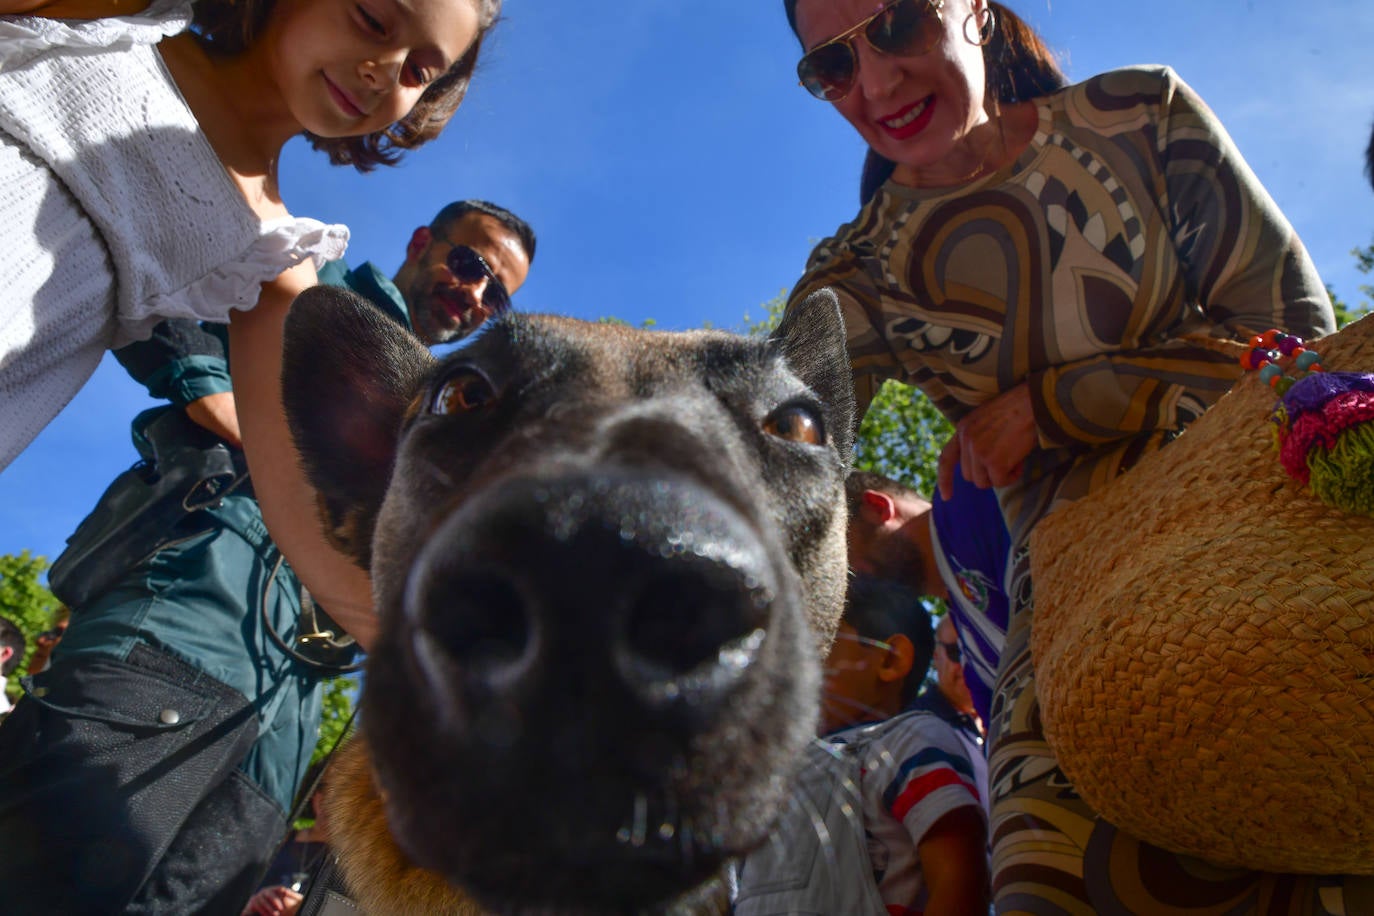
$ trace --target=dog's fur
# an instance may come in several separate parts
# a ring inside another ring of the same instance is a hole
[[[366,747],[350,750],[330,814],[352,889],[378,912],[478,912],[467,899],[498,913],[622,913],[722,907],[717,880],[724,864],[763,839],[816,719],[819,663],[841,616],[846,573],[843,486],[852,441],[853,399],[838,304],[825,292],[794,308],[769,340],[706,331],[670,334],[547,316],[506,314],[441,361],[367,303],[340,289],[320,287],[300,296],[287,319],[284,386],[291,425],[335,541],[371,570],[383,630],[371,655],[361,718]]]

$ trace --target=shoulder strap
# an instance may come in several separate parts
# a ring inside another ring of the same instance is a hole
[[[365,912],[353,899],[339,866],[337,853],[331,852],[321,857],[313,872],[306,895],[298,911],[299,916],[359,916]]]

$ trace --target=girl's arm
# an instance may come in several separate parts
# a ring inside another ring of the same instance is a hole
[[[315,490],[306,479],[282,407],[281,387],[283,324],[288,310],[297,293],[314,284],[317,275],[308,261],[266,283],[256,308],[232,313],[230,325],[230,364],[245,450],[255,490],[268,529],[299,578],[317,602],[367,651],[372,645],[377,627],[369,576],[357,564],[326,541],[318,514]]]
[[[93,19],[129,15],[143,11],[149,4],[149,0],[0,0],[0,15],[28,15],[54,19]]]

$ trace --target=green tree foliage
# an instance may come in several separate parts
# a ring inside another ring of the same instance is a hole
[[[1374,300],[1374,285],[1362,284],[1359,288],[1363,300],[1357,304],[1351,305],[1340,298],[1332,287],[1328,284],[1326,288],[1335,310],[1338,329],[1366,314],[1374,307],[1370,300]],[[1352,249],[1351,254],[1356,258],[1356,267],[1361,273],[1368,275],[1374,272],[1374,243],[1364,248],[1359,247]]]
[[[35,647],[38,634],[53,627],[59,602],[39,579],[49,565],[45,557],[33,555],[26,550],[17,555],[11,554],[0,555],[0,615],[10,619],[24,633],[26,640],[25,656],[14,676],[24,671]]]
[[[353,676],[343,675],[326,680],[323,685],[322,708],[319,738],[311,759],[312,764],[325,757],[335,748],[352,719],[359,684]]]
[[[899,481],[928,496],[935,489],[938,459],[941,450],[953,431],[952,425],[919,389],[888,380],[884,383],[862,419],[855,445],[853,464],[856,468],[875,472]]]
[[[770,333],[780,323],[787,301],[787,289],[782,289],[776,296],[762,303],[763,317],[755,321],[747,311],[744,315],[741,332],[750,336],[764,336]]]

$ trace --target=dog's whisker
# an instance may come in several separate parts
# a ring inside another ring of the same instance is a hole
[[[690,815],[684,817],[678,835],[679,847],[682,860],[685,866],[690,870],[694,866],[696,849],[694,844],[695,836]]]
[[[674,790],[670,789],[664,793],[664,812],[662,821],[658,829],[658,835],[661,840],[667,842],[679,836],[679,830],[681,823],[677,794]]]
[[[723,800],[717,799],[715,806],[715,819],[712,825],[711,838],[714,847],[718,848],[724,845],[725,840],[724,831],[724,825],[728,823],[729,812]]]
[[[648,805],[646,796],[641,792],[636,792],[634,803],[633,825],[630,836],[631,845],[637,848],[642,847],[645,843],[647,831],[647,811]]]

